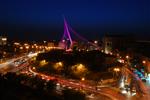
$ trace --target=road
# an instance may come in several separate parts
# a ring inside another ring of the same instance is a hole
[[[126,97],[123,95],[117,92],[110,88],[107,87],[99,88],[97,91],[96,88],[94,85],[87,84],[87,83],[85,84],[84,82],[71,79],[67,79],[62,77],[55,76],[45,75],[44,74],[33,71],[32,67],[33,69],[33,67],[30,66],[29,68],[29,72],[35,75],[38,75],[39,76],[43,79],[48,81],[49,80],[53,80],[53,79],[57,80],[57,81],[61,86],[70,88],[71,89],[79,90],[81,89],[88,92],[95,94],[98,94],[103,95],[108,97],[112,100],[126,100]]]
[[[1,68],[0,70],[2,70],[1,72],[22,72],[22,70],[27,72],[27,71],[35,75],[39,75],[42,79],[47,80],[49,80],[56,79],[57,81],[61,86],[71,88],[69,89],[81,90],[81,89],[87,92],[94,94],[96,94],[97,99],[101,97],[102,97],[102,95],[107,97],[108,100],[121,100],[119,99],[124,100],[126,100],[126,97],[119,93],[107,87],[99,88],[100,89],[96,90],[95,86],[79,81],[71,79],[67,79],[62,77],[56,76],[51,76],[45,75],[41,73],[38,73],[32,70],[30,64],[29,65],[28,60],[31,58],[22,57],[18,57],[20,58],[15,58],[11,59],[6,62],[2,64],[1,63]],[[14,63],[14,61],[21,61],[23,60],[26,59],[25,62],[17,64],[17,67]],[[2,69],[6,67],[8,65],[12,65],[15,66],[11,69],[7,68],[3,70]]]
[[[139,100],[137,99],[144,100],[150,100],[150,91],[149,93],[150,89],[150,88],[143,83],[142,80],[131,71],[126,67],[124,67],[125,72],[133,77],[136,81],[136,89],[138,89],[139,93],[137,91],[137,95],[136,95],[133,97],[128,97],[133,100]]]
[[[63,87],[67,87],[71,89],[77,90],[81,90],[85,91],[89,93],[96,94],[97,96],[97,97],[102,95],[107,97],[108,98],[112,100],[126,100],[126,97],[120,93],[108,87],[102,87],[98,89],[96,89],[96,87],[94,85],[88,84],[82,81],[79,81],[71,79],[67,79],[63,77],[48,75],[44,75],[44,74],[33,71],[32,67],[28,62],[28,60],[32,57],[31,55],[27,57],[23,57],[15,58],[11,59],[4,63],[0,65],[2,69],[3,68],[4,68],[8,65],[13,65],[15,66],[11,69],[6,69],[2,71],[7,72],[22,72],[22,70],[25,70],[25,72],[32,73],[32,74],[40,76],[41,78],[48,81],[49,80],[51,80],[56,79],[59,84]],[[18,60],[19,62],[23,60],[24,61],[26,62],[22,62],[18,64],[17,63],[17,67],[14,63],[14,61],[15,61]]]

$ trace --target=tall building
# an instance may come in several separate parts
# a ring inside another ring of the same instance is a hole
[[[132,47],[135,41],[134,37],[130,35],[118,35],[106,34],[103,38],[103,49],[105,52],[106,53],[110,53],[116,50],[118,50],[123,51],[128,49]]]
[[[7,37],[1,36],[0,37],[0,46],[3,46],[7,44]]]

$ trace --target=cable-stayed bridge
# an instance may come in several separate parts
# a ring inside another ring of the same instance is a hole
[[[62,37],[59,43],[59,47],[60,47],[67,50],[72,50],[73,48],[73,47],[77,46],[78,49],[85,49],[83,50],[87,49],[86,50],[90,48],[95,49],[96,50],[101,48],[99,47],[97,42],[94,43],[89,41],[74,30],[70,27],[65,18],[64,19],[64,32]]]

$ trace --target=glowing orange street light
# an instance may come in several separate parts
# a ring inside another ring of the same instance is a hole
[[[130,57],[127,55],[126,58],[127,59]]]
[[[24,47],[20,47],[21,51],[23,48]]]
[[[144,64],[146,64],[146,61],[144,60],[141,62]]]
[[[33,71],[34,70],[37,68],[33,67]]]
[[[99,42],[96,40],[93,42],[96,44]]]
[[[115,72],[119,72],[121,70],[119,68],[115,68],[113,69]]]
[[[82,76],[81,81],[85,81],[85,78],[83,77]]]
[[[56,63],[60,66],[63,66],[63,63],[61,62]]]
[[[24,47],[27,49],[29,49],[29,46]]]

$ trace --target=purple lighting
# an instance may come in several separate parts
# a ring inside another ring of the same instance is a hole
[[[65,31],[64,35],[65,33],[69,38],[69,42],[70,40],[71,46],[73,44],[72,39],[69,32],[67,23],[64,17],[64,25],[65,29],[64,33]]]
[[[64,16],[64,32],[63,36],[61,40],[63,42],[65,42],[65,40],[69,40],[70,42],[69,48],[70,50],[73,45],[73,40],[72,39],[69,31],[70,31],[79,39],[84,42],[93,46],[97,48],[99,48],[97,45],[89,41],[85,38],[80,35],[75,31],[68,25],[66,20]]]

